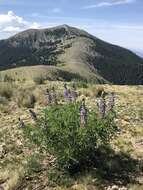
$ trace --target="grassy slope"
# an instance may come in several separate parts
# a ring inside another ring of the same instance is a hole
[[[116,101],[116,110],[118,114],[118,118],[117,121],[121,129],[121,132],[116,139],[112,142],[112,146],[116,152],[122,152],[121,159],[117,166],[122,170],[120,174],[118,170],[114,165],[113,159],[110,160],[113,165],[116,175],[111,179],[105,179],[92,173],[84,174],[76,178],[75,185],[71,189],[98,189],[99,183],[101,185],[99,188],[100,190],[102,186],[107,187],[112,186],[120,182],[122,187],[127,185],[127,189],[134,190],[140,190],[143,188],[143,184],[142,185],[135,182],[136,180],[143,183],[142,174],[140,169],[137,171],[132,170],[128,172],[133,159],[137,159],[138,164],[142,162],[143,154],[143,144],[139,142],[141,142],[143,134],[143,101],[142,97],[143,87],[141,86],[120,86],[100,85],[96,87],[97,88],[105,87],[104,88],[106,92],[113,90],[116,94],[117,103]],[[27,124],[32,122],[27,109],[23,108],[18,108],[15,102],[13,97],[9,104],[7,108],[0,110],[0,145],[2,145],[5,150],[5,154],[0,158],[0,183],[4,188],[5,190],[20,189],[24,189],[26,185],[30,189],[32,185],[33,188],[40,187],[39,189],[44,189],[44,185],[49,184],[45,169],[40,172],[27,173],[27,171],[31,172],[31,167],[39,167],[39,165],[30,164],[30,171],[28,167],[29,159],[33,157],[31,156],[37,154],[40,156],[39,149],[32,145],[24,138],[22,133],[18,126],[18,117],[21,116]],[[14,91],[18,91],[21,85],[23,89],[30,89],[37,97],[37,102],[34,110],[38,113],[46,106],[44,96],[44,90],[49,86],[55,86],[60,93],[63,85],[63,82],[47,82],[45,85],[37,86],[30,82],[25,83],[19,83],[14,87]],[[89,86],[89,89],[79,89],[80,93],[86,95],[86,100],[88,107],[95,106],[96,110],[96,98],[92,96],[96,90],[95,89],[95,86]],[[52,157],[47,155],[43,153],[41,157],[42,159],[41,163],[43,168],[47,168],[47,165],[52,162]],[[129,155],[128,159],[124,155],[126,154]],[[126,162],[126,158],[128,163],[125,166],[124,162]],[[111,169],[108,171],[110,172],[113,170]],[[61,189],[60,187],[55,189]]]
[[[86,78],[89,80],[93,80],[97,82],[104,81],[106,80],[104,79],[99,75],[97,71],[93,66],[94,65],[90,65],[88,60],[86,59],[91,56],[92,56],[93,51],[90,51],[90,48],[95,45],[91,39],[80,37],[77,38],[79,39],[74,39],[73,43],[71,48],[66,49],[66,50],[65,54],[63,54],[58,58],[62,61],[60,62],[66,63],[64,67],[64,69],[69,70],[75,73],[78,73],[85,78]]]
[[[97,70],[95,69],[93,65],[89,64],[88,61],[87,57],[91,57],[94,53],[90,50],[94,44],[92,40],[87,38],[83,38],[77,37],[79,38],[74,39],[71,40],[73,44],[72,43],[72,47],[65,49],[65,53],[59,55],[58,59],[61,63],[60,65],[54,66],[43,65],[23,67],[16,68],[3,71],[0,72],[0,74],[3,78],[3,76],[7,75],[15,79],[23,80],[24,79],[32,79],[35,77],[42,75],[49,78],[50,79],[55,80],[59,78],[64,79],[66,79],[66,72],[69,76],[71,73],[71,80],[73,72],[77,77],[78,78],[82,77],[84,79],[96,82],[97,83],[109,83],[104,78],[99,75]],[[69,44],[70,40],[67,40],[66,43]]]
[[[57,69],[53,66],[48,66],[38,65],[40,66],[35,66],[21,67],[13,69],[10,69],[5,71],[1,71],[0,73],[2,77],[6,75],[7,75],[14,79],[25,80],[23,79],[29,80],[42,75],[42,76],[46,76],[52,79],[54,79],[54,77],[56,77],[53,73],[54,71],[55,73]]]

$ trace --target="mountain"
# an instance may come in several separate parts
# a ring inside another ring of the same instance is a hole
[[[2,70],[28,66],[35,66],[39,65],[38,70],[40,65],[43,69],[52,69],[56,73],[62,73],[61,77],[67,76],[71,76],[71,78],[81,78],[98,82],[99,83],[107,83],[107,82],[115,84],[130,84],[134,85],[139,84],[143,84],[143,59],[132,52],[124,48],[114,45],[110,44],[99,39],[82,30],[66,25],[56,27],[47,29],[39,29],[41,30],[33,29],[27,30],[5,40],[0,40],[0,70]]]

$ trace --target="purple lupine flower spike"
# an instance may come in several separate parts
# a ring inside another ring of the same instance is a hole
[[[98,105],[99,112],[101,116],[101,118],[104,118],[105,117],[106,109],[106,104],[104,96],[104,94],[103,92],[99,100]]]
[[[64,96],[66,103],[68,100],[68,93],[67,84],[65,82],[64,87]]]
[[[75,84],[73,82],[71,93],[72,97],[72,101],[75,102],[77,97],[77,93]]]
[[[55,90],[55,88],[53,86],[51,91],[52,103],[55,105],[59,104],[57,102],[57,96]]]
[[[108,110],[109,111],[113,111],[113,109],[115,105],[115,96],[114,92],[111,92],[109,97],[109,101],[107,106]]]
[[[83,98],[82,103],[80,107],[80,123],[81,127],[86,127],[87,125],[87,109],[85,105],[85,98],[84,100]]]
[[[51,104],[52,102],[52,97],[50,92],[49,89],[46,89],[46,95],[48,104]]]

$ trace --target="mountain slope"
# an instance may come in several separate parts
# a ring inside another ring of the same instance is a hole
[[[46,69],[51,64],[56,71],[57,69],[68,73],[73,73],[77,75],[88,80],[92,80],[101,83],[110,82],[116,84],[143,84],[143,59],[139,57],[130,51],[126,49],[107,43],[93,36],[82,30],[65,25],[54,27],[54,28],[38,30],[31,29],[20,33],[6,40],[0,40],[0,69],[3,70],[11,68],[19,67],[24,66],[45,65]]]

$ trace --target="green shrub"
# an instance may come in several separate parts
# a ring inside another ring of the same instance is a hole
[[[34,84],[44,84],[45,78],[42,76],[38,76],[34,78],[33,77],[33,81],[36,83]]]
[[[36,99],[33,93],[28,90],[22,90],[21,88],[20,92],[18,92],[16,99],[17,104],[19,107],[34,108],[34,107],[36,100]]]
[[[45,146],[49,152],[57,158],[57,162],[60,167],[65,169],[71,172],[76,172],[90,165],[94,162],[96,148],[97,149],[99,145],[107,144],[115,133],[116,127],[114,123],[114,119],[115,115],[113,114],[108,115],[104,120],[99,119],[97,115],[93,110],[88,113],[88,123],[86,127],[82,128],[80,125],[79,108],[80,104],[68,104],[70,105],[56,106],[50,107],[44,110],[44,117],[41,118],[37,124],[37,128],[30,127],[30,126],[25,129],[26,134],[28,135],[30,139],[34,141],[39,146]]]

